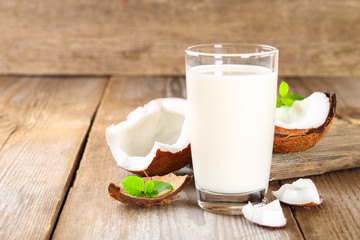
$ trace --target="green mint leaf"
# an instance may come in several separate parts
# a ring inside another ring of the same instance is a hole
[[[142,192],[142,191],[144,187],[144,180],[139,177],[135,176],[129,176],[122,180],[122,184],[124,189],[129,195],[139,197],[144,197],[144,195]]]
[[[155,190],[154,189],[154,182],[152,181],[148,181],[145,183],[144,194],[147,195],[145,196],[150,198],[155,196],[159,194],[159,191]]]
[[[281,97],[283,97],[287,95],[289,88],[288,84],[286,82],[282,81],[279,87],[279,93]]]
[[[173,190],[173,186],[170,184],[162,181],[152,180],[153,181],[148,181],[145,183],[145,187],[144,194],[148,197],[153,197],[157,196],[160,192],[162,192],[166,190]]]
[[[173,186],[170,184],[162,181],[158,181],[154,180],[153,183],[154,181],[154,190],[157,190],[159,193],[166,190],[173,190]]]
[[[303,97],[297,94],[293,93],[289,93],[288,95],[287,93],[287,97],[288,97],[295,101],[295,100],[299,100],[300,101],[304,99]]]
[[[280,83],[279,90],[279,95],[277,95],[277,100],[276,107],[278,108],[284,106],[292,106],[295,100],[301,100],[305,99],[301,96],[297,94],[293,93],[288,93],[289,89],[289,87],[287,83],[283,81]]]
[[[173,186],[171,184],[161,181],[156,181],[156,180],[144,182],[145,181],[141,178],[136,176],[127,176],[122,182],[123,187],[124,189],[129,195],[143,198],[146,197],[151,198],[157,196],[160,192],[170,189],[168,190],[173,190]]]
[[[146,182],[145,183],[144,192],[146,195],[146,192],[152,192],[154,187],[154,185],[153,181],[148,181]]]
[[[281,101],[280,103],[277,103],[276,108],[281,108],[279,107],[285,106],[285,103],[284,105]]]
[[[289,106],[293,106],[292,105],[294,101],[294,100],[286,96],[281,98],[282,103],[286,104],[284,105],[291,107]]]
[[[278,108],[284,105],[281,101],[279,95],[277,95],[276,109],[277,108]]]

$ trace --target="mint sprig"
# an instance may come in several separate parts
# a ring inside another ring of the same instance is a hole
[[[283,81],[280,83],[279,90],[279,95],[277,95],[277,102],[276,107],[278,108],[284,106],[288,106],[288,107],[292,106],[295,100],[301,100],[305,99],[301,96],[297,94],[293,93],[288,93],[289,89],[289,87],[287,83]]]
[[[128,194],[132,196],[144,198],[145,197],[151,198],[156,196],[161,192],[167,190],[173,190],[173,186],[171,184],[161,181],[154,180],[150,180],[145,182],[142,178],[135,176],[129,176],[122,180],[122,184],[124,189]]]
[[[123,187],[128,194],[132,196],[140,197],[144,197],[144,195],[142,192],[142,191],[144,187],[144,180],[136,176],[129,176],[122,180],[122,183]]]

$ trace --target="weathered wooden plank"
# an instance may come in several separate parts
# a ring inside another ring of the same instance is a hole
[[[273,158],[272,173],[272,179],[281,179],[319,174],[331,171],[342,169],[352,168],[360,166],[360,154],[359,150],[360,136],[360,129],[358,125],[351,124],[344,120],[336,118],[328,133],[312,148],[304,152],[287,154],[274,154]],[[286,78],[279,81],[284,80],[288,82],[290,86],[290,91],[300,94],[305,97],[311,93],[317,91],[323,92],[336,93],[338,102],[337,107],[337,114],[349,121],[353,123],[356,121],[356,113],[360,111],[360,103],[357,97],[360,90],[360,82],[358,79],[342,78]]]
[[[106,82],[105,78],[91,78],[31,77],[27,78],[15,77],[0,80],[0,126],[15,126],[11,135],[7,140],[0,151],[0,239],[47,239],[51,234],[61,206],[75,172],[81,150],[94,113],[100,100]]]
[[[346,121],[339,119],[335,119],[333,124],[327,134],[312,148],[302,152],[286,154],[274,154],[273,156],[271,174],[271,179],[282,179],[320,174],[336,170],[360,167],[360,153],[359,149],[360,137],[360,126],[350,124]]]
[[[16,124],[9,117],[2,113],[0,113],[0,152],[3,147],[9,139],[16,129]],[[1,79],[0,77],[1,82],[0,87],[0,99],[7,89],[11,86],[14,79],[15,78],[8,78],[2,77]]]
[[[155,98],[175,96],[183,97],[183,84],[180,79],[144,78],[119,78],[110,82],[107,93],[100,107],[96,118],[73,186],[70,191],[53,236],[54,239],[301,239],[302,237],[288,208],[284,208],[288,221],[288,227],[281,229],[272,229],[260,227],[248,222],[241,216],[229,216],[213,214],[202,210],[197,206],[194,183],[187,187],[180,195],[183,199],[165,206],[158,206],[147,208],[127,206],[110,198],[107,191],[108,183],[113,182],[120,183],[129,173],[119,168],[114,161],[104,138],[104,129],[112,123],[124,120],[126,115],[135,108]],[[271,186],[276,188],[276,182]]]
[[[212,0],[206,1],[189,0],[183,1],[169,1],[155,0],[139,1],[127,0],[121,1],[71,0],[41,1],[13,0],[0,2],[0,28],[1,44],[0,73],[15,74],[126,74],[179,75],[184,74],[184,48],[194,44],[214,42],[253,42],[274,45],[280,49],[280,75],[296,76],[360,76],[360,26],[359,22],[360,2],[355,0],[321,0],[317,1],[307,0],[288,1],[284,0],[268,1],[264,0],[246,1],[227,0],[223,1]]]
[[[324,201],[320,206],[307,208],[299,207],[294,207],[293,211],[304,236],[307,239],[359,239],[360,233],[360,209],[359,205],[360,177],[360,168],[349,170],[339,171],[319,176],[311,177],[318,189],[319,194],[323,196]],[[288,181],[280,181],[283,183],[288,183],[294,180],[290,180]]]

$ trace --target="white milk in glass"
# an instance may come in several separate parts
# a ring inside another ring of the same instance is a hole
[[[271,72],[269,68],[247,65],[240,65],[230,64],[226,65],[204,65],[188,69],[186,74],[191,146],[196,187],[201,190],[223,193],[241,193],[250,192],[266,188],[268,184],[271,164],[274,130],[274,123],[276,103],[277,77],[277,72]]]

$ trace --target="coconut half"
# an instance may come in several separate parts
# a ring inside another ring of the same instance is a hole
[[[126,121],[107,127],[105,133],[106,139],[114,158],[119,166],[128,171],[145,176],[145,172],[150,176],[159,175],[164,175],[180,169],[191,162],[191,155],[187,121],[185,121],[186,111],[186,100],[178,98],[164,98],[154,100],[141,107],[139,107],[128,115]]]
[[[284,227],[286,224],[286,219],[283,213],[279,200],[275,200],[270,203],[265,205],[264,204],[260,204],[252,205],[250,202],[242,208],[242,212],[245,218],[250,221],[254,223],[258,224],[262,226],[273,227]]]
[[[273,195],[282,202],[290,205],[297,206],[314,206],[318,205],[322,203],[322,199],[319,194],[315,185],[311,179],[303,179],[301,178],[291,184],[286,184],[282,185],[278,191],[272,191]]]
[[[109,195],[116,200],[128,205],[140,206],[144,206],[149,207],[155,205],[161,205],[169,203],[180,199],[178,198],[173,198],[180,192],[190,183],[192,179],[192,175],[177,176],[172,173],[163,176],[155,176],[151,178],[146,177],[142,179],[146,180],[145,181],[149,180],[153,180],[162,181],[169,183],[173,186],[173,191],[166,190],[160,193],[156,196],[152,198],[146,198],[148,197],[143,198],[135,197],[130,195],[122,188],[111,182],[108,188]]]
[[[274,152],[285,153],[297,152],[306,150],[314,146],[326,133],[330,127],[334,118],[336,110],[336,96],[334,93],[331,97],[328,93],[314,92],[313,94],[301,101],[295,101],[291,107],[285,106],[276,109],[275,132],[273,150]]]

